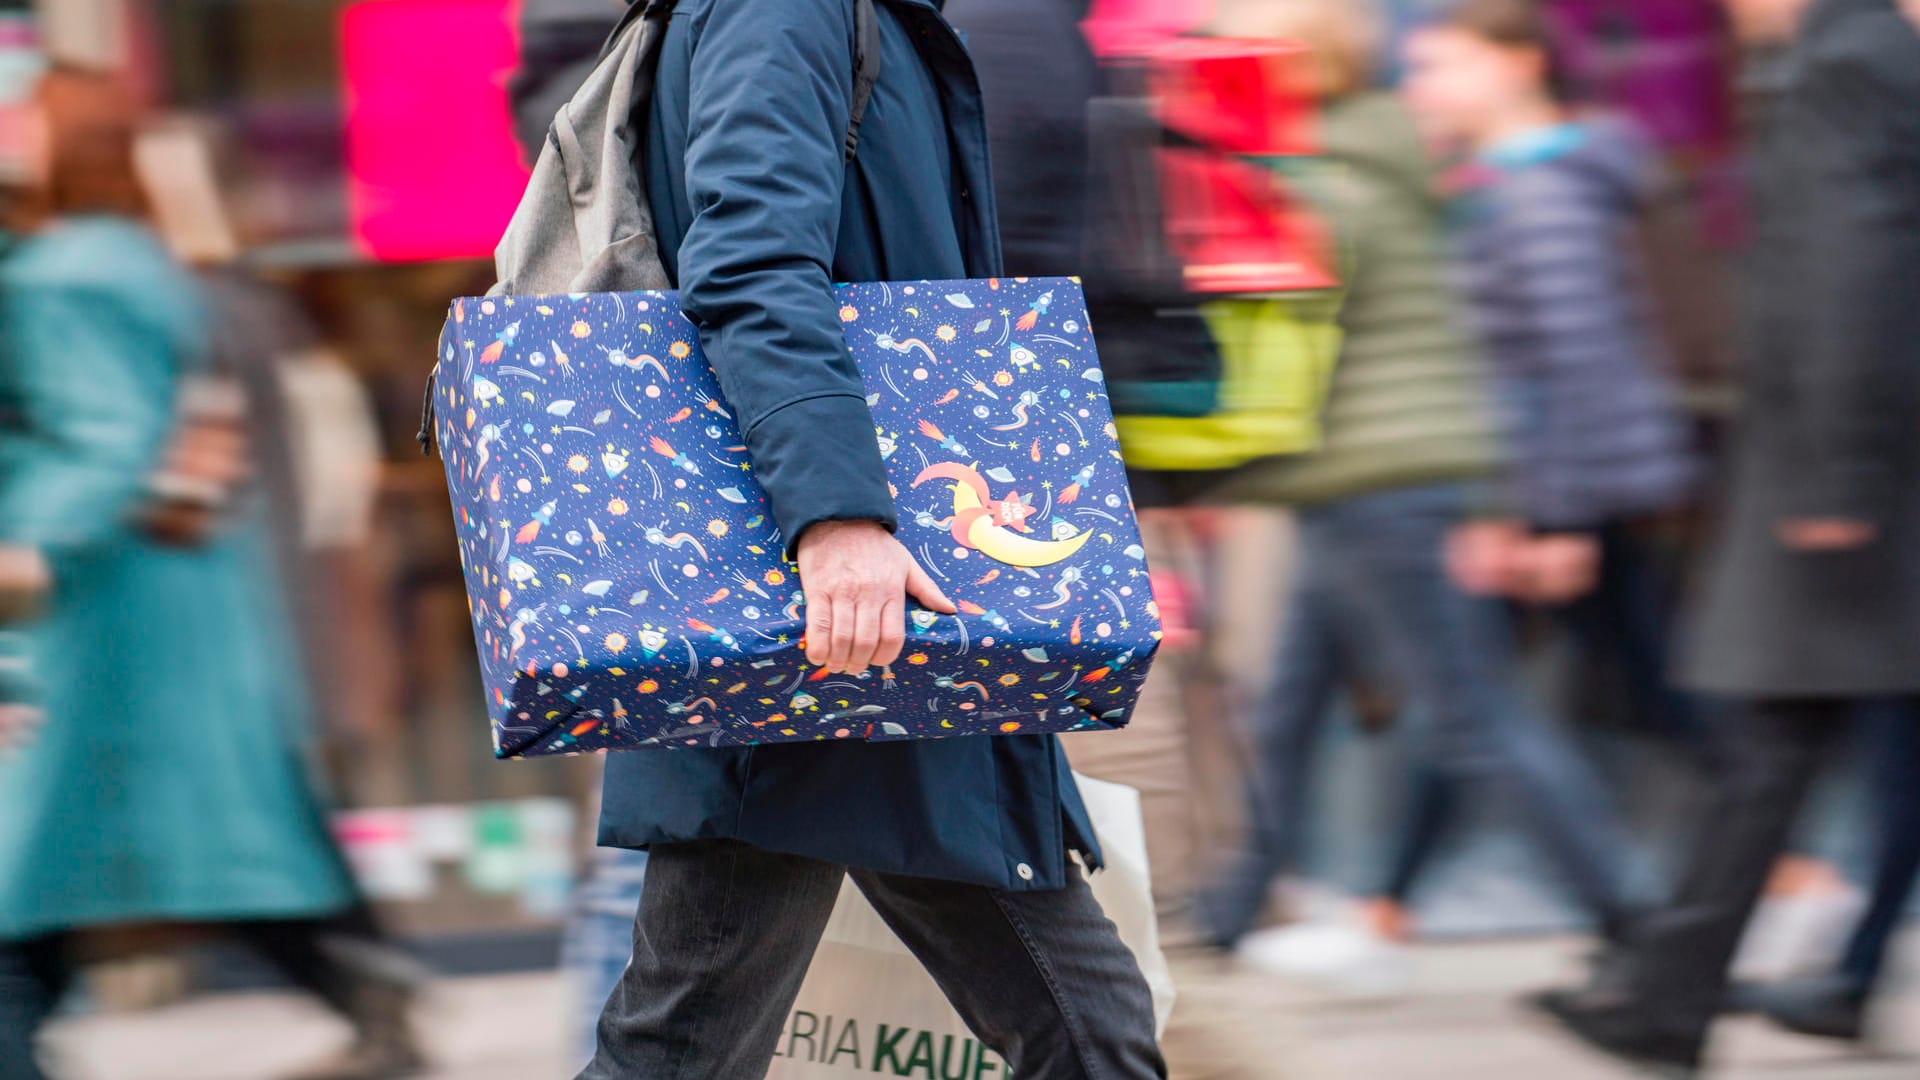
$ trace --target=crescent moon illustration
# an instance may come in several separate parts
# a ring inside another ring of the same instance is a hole
[[[952,480],[954,515],[952,533],[958,541],[996,561],[1017,567],[1036,568],[1051,565],[1073,557],[1091,540],[1093,533],[1089,530],[1067,540],[1044,541],[1028,538],[1006,528],[994,525],[985,507],[986,483],[975,470],[949,462],[934,465],[916,476],[913,487],[936,478]]]

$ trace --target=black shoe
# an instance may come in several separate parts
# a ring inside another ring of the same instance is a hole
[[[1866,994],[1845,981],[1831,976],[1817,976],[1745,988],[1741,996],[1750,1009],[1788,1031],[1815,1037],[1854,1042],[1863,1040],[1868,999]]]
[[[1658,1075],[1685,1078],[1696,1077],[1701,1064],[1702,1048],[1700,1039],[1668,1031],[1653,1023],[1632,999],[1615,993],[1593,989],[1548,990],[1527,997],[1527,1004],[1557,1025],[1560,1029],[1592,1048],[1627,1063],[1655,1071]]]

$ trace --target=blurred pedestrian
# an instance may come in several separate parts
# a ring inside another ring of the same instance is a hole
[[[1736,986],[1732,996],[1740,1006],[1763,1015],[1781,1027],[1801,1034],[1852,1041],[1866,1036],[1866,1007],[1882,977],[1892,947],[1920,880],[1920,713],[1912,699],[1870,702],[1860,710],[1876,831],[1866,906],[1836,961],[1823,970],[1800,973],[1771,984]]]
[[[39,81],[32,114],[40,148],[29,176],[2,189],[8,240],[0,275],[0,390],[12,413],[0,439],[0,542],[41,551],[52,570],[46,616],[32,628],[33,669],[47,720],[36,741],[0,763],[0,1078],[38,1078],[33,1039],[74,979],[85,947],[97,932],[141,926],[218,925],[355,1024],[354,1046],[307,1076],[344,1079],[409,1075],[420,1063],[406,1026],[407,989],[385,969],[385,951],[355,893],[312,788],[302,730],[308,709],[264,531],[241,496],[249,456],[229,394],[201,374],[210,331],[191,275],[169,258],[143,223],[147,204],[132,168],[136,111],[123,83],[113,75],[58,67]]]
[[[1588,988],[1542,994],[1538,1003],[1579,1038],[1618,1056],[1692,1068],[1726,995],[1727,968],[1776,857],[1784,846],[1824,753],[1850,729],[1847,718],[1862,699],[1920,696],[1920,440],[1920,194],[1920,35],[1891,0],[1728,0],[1736,22],[1755,43],[1786,44],[1786,78],[1756,151],[1757,223],[1749,264],[1748,353],[1730,504],[1710,563],[1684,674],[1693,687],[1747,702],[1730,773],[1717,787],[1677,895],[1669,906],[1646,920]],[[1870,986],[1833,986],[1828,1004],[1840,1013],[1864,1011]]]
[[[1102,75],[1079,24],[1088,14],[1090,0],[948,0],[943,13],[966,36],[989,108],[988,132],[1004,256],[1009,273],[1036,276],[1078,275],[1099,269],[1085,265],[1087,208],[1090,197],[1088,104],[1101,92]]]
[[[1251,719],[1257,751],[1249,797],[1250,843],[1201,905],[1201,920],[1216,946],[1231,947],[1254,926],[1275,875],[1298,861],[1315,747],[1351,656],[1378,648],[1378,668],[1406,694],[1419,759],[1475,793],[1495,792],[1518,800],[1526,821],[1596,920],[1610,933],[1627,915],[1623,878],[1624,833],[1594,774],[1546,721],[1516,694],[1504,614],[1496,601],[1464,592],[1447,575],[1448,536],[1477,528],[1473,517],[1501,463],[1487,375],[1463,336],[1445,278],[1442,213],[1428,159],[1406,111],[1390,96],[1370,90],[1378,41],[1364,8],[1346,0],[1287,0],[1246,8],[1255,21],[1238,33],[1306,40],[1315,47],[1322,79],[1324,154],[1344,168],[1321,205],[1341,235],[1347,300],[1340,322],[1346,337],[1326,410],[1324,446],[1316,453],[1254,465],[1222,490],[1222,497],[1297,506],[1301,549],[1271,687]]]
[[[847,436],[872,427],[863,392],[846,350],[832,282],[989,277],[1002,271],[979,83],[962,43],[931,0],[683,0],[641,11],[664,27],[641,161],[663,274],[675,285],[734,408],[807,595],[809,660],[823,670],[860,672],[899,656],[908,594],[933,611],[955,610],[892,532],[896,510],[876,444]],[[975,1033],[1020,1076],[1164,1078],[1148,984],[1081,874],[1101,860],[1089,817],[1056,738],[1011,736],[858,745],[830,743],[612,756],[605,766],[601,842],[650,849],[632,959],[601,1015],[597,1055],[582,1079],[759,1076],[766,1068],[846,877],[851,878],[928,968]]]
[[[1636,718],[1707,752],[1705,732],[1690,702],[1672,691],[1667,673],[1669,594],[1644,528],[1649,519],[1682,506],[1692,490],[1688,434],[1634,243],[1640,221],[1663,189],[1663,173],[1651,144],[1626,117],[1577,113],[1572,78],[1560,59],[1540,0],[1464,0],[1410,37],[1405,94],[1432,140],[1463,156],[1453,211],[1460,273],[1476,327],[1492,358],[1514,445],[1514,502],[1522,532],[1517,548],[1524,579],[1512,583],[1525,598],[1552,607],[1590,652],[1618,654]]]

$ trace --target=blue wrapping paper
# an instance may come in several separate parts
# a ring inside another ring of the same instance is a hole
[[[950,617],[909,605],[907,645],[899,662],[856,678],[811,667],[803,654],[804,597],[737,427],[692,326],[668,292],[456,300],[440,342],[431,418],[448,479],[497,755],[507,757],[639,748],[715,747],[833,739],[879,740],[1112,729],[1126,724],[1162,634],[1082,294],[1077,279],[1011,279],[842,285],[841,311],[899,509],[899,537],[962,610]]]

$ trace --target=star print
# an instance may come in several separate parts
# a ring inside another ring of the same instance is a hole
[[[1078,441],[1079,447],[1084,449],[1090,447],[1090,443],[1087,439],[1083,438]]]
[[[998,500],[989,500],[986,505],[993,521],[1000,526],[1013,528],[1022,531],[1030,531],[1024,524],[1025,520],[1037,512],[1033,507],[1026,505],[1016,491],[1010,491],[1005,498]]]
[[[1049,624],[1049,629],[1058,629],[1061,625],[1059,619],[1052,619]]]
[[[1051,491],[1053,487],[1052,481],[1048,480],[1042,482],[1042,487],[1044,490]]]

